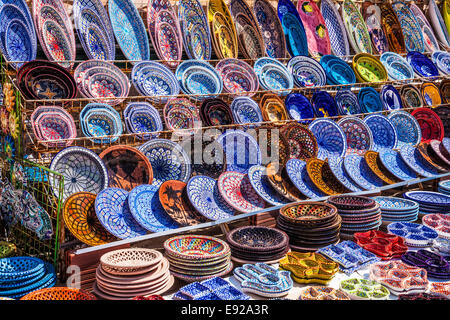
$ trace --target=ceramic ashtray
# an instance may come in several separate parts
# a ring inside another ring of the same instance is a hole
[[[374,281],[364,279],[353,278],[341,281],[340,285],[340,289],[350,296],[353,300],[387,300],[390,294],[388,289],[384,286]]]

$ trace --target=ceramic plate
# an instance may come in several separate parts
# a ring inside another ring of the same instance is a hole
[[[337,56],[346,56],[350,55],[350,48],[345,27],[343,23],[342,19],[334,2],[329,0],[323,0],[320,7],[321,13],[323,17],[328,31],[332,49],[334,54]]]
[[[302,193],[307,197],[312,199],[319,198],[325,196],[326,194],[319,190],[314,184],[311,180],[308,174],[306,167],[306,162],[301,160],[295,159],[290,159],[286,165],[286,171],[291,181],[301,193]]]
[[[408,113],[404,111],[393,111],[388,117],[388,118],[394,126],[396,130],[398,139],[398,145],[399,147],[404,144],[409,144],[414,145],[418,144],[421,140],[421,130],[419,124],[415,118]]]
[[[287,203],[287,199],[283,197],[277,192],[273,188],[270,183],[267,177],[266,170],[265,166],[255,165],[250,168],[248,173],[248,177],[253,188],[258,194],[262,198],[267,202],[275,206],[283,205]]]
[[[437,170],[432,166],[423,158],[418,149],[410,145],[403,145],[400,149],[400,155],[407,165],[417,173],[425,177],[432,177],[438,174]]]
[[[376,176],[372,171],[362,156],[354,155],[349,155],[344,158],[344,166],[347,173],[356,183],[366,190],[370,190],[375,189],[384,185],[383,181]]]
[[[362,188],[354,182],[352,178],[349,176],[345,170],[344,165],[344,161],[342,157],[328,157],[327,161],[330,168],[334,176],[348,189],[354,192],[362,191]]]
[[[417,178],[416,173],[411,169],[409,167],[404,161],[401,156],[399,152],[389,149],[380,150],[379,155],[380,160],[384,167],[392,174],[398,178],[405,181]]]
[[[381,94],[381,99],[383,103],[383,109],[386,110],[395,110],[403,108],[402,101],[401,97],[398,91],[394,86],[390,85],[385,85],[382,87]]]
[[[397,1],[392,4],[393,9],[397,15],[399,21],[402,28],[403,33],[407,51],[415,51],[424,52],[425,48],[422,31],[414,15],[409,8],[406,3],[401,1]]]
[[[373,150],[379,152],[385,148],[390,149],[394,149],[397,145],[397,133],[395,128],[391,122],[386,116],[379,114],[375,114],[364,118],[364,121],[370,129],[373,139]]]
[[[373,144],[373,138],[372,133],[370,129],[363,120],[355,117],[344,117],[337,123],[345,133],[346,137],[347,150],[346,153],[351,154],[356,153],[354,154],[363,155],[367,151],[371,149]]]
[[[347,150],[346,139],[345,133],[342,130],[334,121],[327,119],[315,119],[309,126],[309,128],[316,138],[319,149],[318,153],[317,158],[324,160],[329,157],[334,156],[343,156]]]
[[[345,0],[342,5],[342,18],[346,25],[347,33],[348,37],[353,48],[356,53],[365,52],[371,54],[372,50],[371,39],[365,23],[358,7],[350,0]]]
[[[308,45],[304,26],[298,12],[295,7],[293,3],[289,0],[282,0],[278,2],[277,10],[279,21],[281,22],[286,41],[286,45],[289,52],[292,57],[300,55],[308,55]]]

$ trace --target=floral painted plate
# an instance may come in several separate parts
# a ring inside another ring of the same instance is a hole
[[[226,4],[223,0],[209,0],[207,6],[208,18],[213,46],[217,56],[221,59],[230,58],[238,58],[238,44],[236,28],[233,22],[231,14]]]
[[[344,156],[347,149],[346,139],[346,135],[342,130],[334,121],[327,119],[315,119],[309,126],[309,128],[316,138],[319,149],[318,153],[317,158],[324,160],[329,157],[334,156]]]
[[[342,18],[346,25],[347,33],[349,39],[354,51],[357,53],[361,53],[362,52],[372,54],[372,48],[371,39],[366,25],[362,16],[359,9],[353,1],[349,0],[345,0],[342,5]]]
[[[379,152],[384,149],[392,149],[396,148],[398,139],[396,130],[394,126],[391,122],[386,116],[379,114],[374,114],[364,118],[364,121],[369,128],[372,134],[373,139],[373,143],[372,150]]]
[[[380,161],[387,170],[392,174],[398,178],[404,181],[411,180],[417,178],[417,174],[408,166],[402,158],[399,152],[389,149],[384,149],[379,152]]]
[[[373,138],[372,133],[370,129],[363,120],[355,117],[344,117],[336,123],[343,129],[346,136],[346,141],[347,147],[346,154],[352,154],[363,155],[367,151],[371,149],[373,144]]]
[[[340,89],[336,94],[335,99],[338,109],[340,115],[353,115],[360,114],[361,112],[361,108],[360,108],[357,96],[350,90],[348,89]]]
[[[414,117],[408,113],[404,111],[393,111],[388,117],[394,126],[397,132],[398,142],[399,147],[404,144],[417,145],[421,140],[421,132],[420,125]]]

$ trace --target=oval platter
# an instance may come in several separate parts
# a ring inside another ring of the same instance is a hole
[[[217,56],[221,59],[228,58],[238,58],[238,46],[237,33],[229,10],[226,4],[223,0],[210,0],[207,7],[208,15],[208,22],[210,26],[211,35],[213,46]]]
[[[367,53],[372,54],[372,50],[371,39],[365,23],[357,6],[350,0],[345,0],[342,5],[342,18],[346,25],[347,33],[348,37],[353,48],[356,53],[360,53],[363,52]]]
[[[402,29],[400,23],[396,14],[390,3],[384,2],[380,4],[381,14],[381,21],[383,29],[388,41],[390,51],[396,52],[397,54],[406,53],[406,47]]]

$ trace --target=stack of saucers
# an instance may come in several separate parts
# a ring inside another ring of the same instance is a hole
[[[387,223],[392,222],[397,222],[401,221],[408,222],[413,222],[417,220],[418,216],[419,209],[419,205],[417,202],[407,199],[392,197],[380,196],[373,198],[380,206],[382,218],[382,221]]]
[[[341,236],[347,238],[352,237],[354,233],[378,229],[381,224],[381,214],[380,205],[370,198],[359,196],[341,195],[339,196],[334,196],[329,198],[327,201],[338,209],[338,213],[342,219]]]
[[[287,233],[289,237],[290,248],[297,251],[314,251],[320,248],[339,242],[339,233],[342,219],[338,216],[336,207],[329,204],[317,202],[304,202],[299,204],[293,204],[287,205],[280,209],[280,213],[277,219],[277,227]]]
[[[450,195],[429,191],[412,191],[404,193],[404,198],[415,201],[419,203],[419,214],[425,215],[427,214],[436,213],[445,214],[450,213]]]
[[[450,196],[450,180],[446,180],[444,181],[440,181],[438,184],[438,192],[445,194]]]
[[[53,266],[49,263],[45,262],[40,259],[32,257],[10,257],[1,259],[0,260],[0,297],[4,297],[16,299],[20,298],[33,291],[54,286],[56,282],[56,274]]]
[[[100,259],[100,263],[96,271],[96,283],[94,284],[93,291],[98,297],[108,300],[118,300],[131,299],[137,296],[145,296],[162,294],[172,287],[174,280],[169,271],[169,262],[163,257],[161,253],[155,250],[142,248],[129,248],[109,252],[103,255]]]
[[[258,226],[245,226],[236,229],[227,234],[227,241],[231,249],[232,255],[232,260],[243,263],[261,262],[274,263],[281,259],[289,250],[289,237],[285,232],[273,228]]]
[[[230,257],[231,253],[230,248],[227,243],[217,238],[213,237],[198,235],[181,235],[169,239],[165,241],[164,245],[166,256],[170,263],[170,270],[172,275],[182,280],[189,282],[202,281],[210,278],[223,276],[229,273],[233,267]]]

